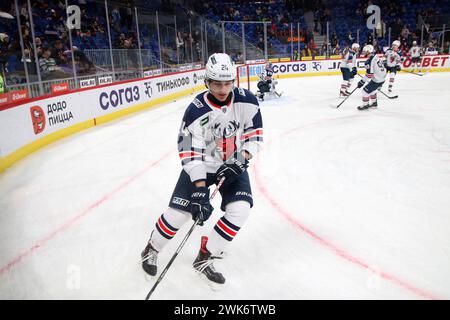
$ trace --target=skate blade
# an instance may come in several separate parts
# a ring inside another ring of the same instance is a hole
[[[146,282],[152,282],[154,279],[156,275],[154,276],[152,276],[148,274],[144,271],[144,278]]]
[[[212,291],[217,292],[218,292],[222,290],[225,284],[220,284],[209,280],[203,273],[196,271],[197,275],[201,278],[202,282],[208,286]]]

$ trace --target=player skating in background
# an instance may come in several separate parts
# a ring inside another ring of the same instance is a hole
[[[269,93],[278,95],[279,96],[281,95],[276,92],[275,87],[278,82],[272,78],[274,72],[272,63],[268,62],[267,64],[266,62],[265,68],[262,73],[258,75],[259,79],[260,79],[257,84],[258,89],[257,94],[258,98],[263,101],[265,93]]]
[[[417,45],[417,41],[413,41],[412,46],[409,51],[409,53],[408,53],[411,58],[411,72],[414,72],[416,69],[417,68],[419,73],[421,71],[420,69],[421,61],[421,57],[423,53],[421,47]]]
[[[210,203],[209,187],[225,177],[224,183],[219,190],[222,197],[221,208],[225,213],[215,224],[208,237],[202,235],[200,250],[193,264],[194,268],[212,284],[220,286],[226,282],[224,276],[215,270],[213,263],[215,258],[222,258],[227,245],[231,242],[244,224],[249,215],[253,202],[249,176],[247,169],[250,160],[259,150],[263,141],[262,118],[256,97],[248,90],[233,87],[236,76],[236,68],[227,54],[218,53],[210,56],[206,65],[205,84],[208,90],[198,95],[185,111],[178,138],[179,154],[183,168],[167,208],[157,221],[146,246],[142,253],[142,266],[145,272],[153,276],[157,274],[157,256],[185,223],[191,219],[199,221],[200,226],[211,216],[213,209]]]
[[[392,88],[394,83],[397,72],[401,70],[401,66],[400,66],[402,59],[402,54],[399,48],[401,44],[400,41],[396,40],[395,41],[394,40],[390,49],[386,50],[385,55],[387,67],[387,72],[390,72],[388,91],[392,93]]]
[[[349,89],[354,78],[357,73],[357,66],[356,68],[357,60],[357,56],[359,52],[360,47],[358,43],[353,43],[351,48],[345,48],[342,55],[341,67],[340,68],[342,74],[343,80],[340,91],[340,97],[344,97],[350,95]]]
[[[361,106],[358,106],[358,110],[365,110],[369,108],[375,108],[378,106],[377,101],[377,92],[379,87],[380,89],[385,80],[386,76],[386,72],[385,61],[382,60],[375,55],[374,48],[372,45],[367,45],[363,48],[362,53],[363,57],[367,57],[367,60],[365,62],[366,74],[364,78],[358,82],[358,88],[365,86],[363,90],[362,99],[363,102]]]

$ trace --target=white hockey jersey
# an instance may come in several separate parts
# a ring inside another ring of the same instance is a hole
[[[242,88],[234,88],[232,92],[232,98],[228,106],[219,107],[208,99],[207,92],[200,93],[188,107],[184,115],[178,138],[179,155],[183,168],[189,175],[192,182],[206,178],[206,173],[215,173],[228,157],[236,151],[246,150],[253,156],[260,150],[263,139],[262,119],[257,98],[249,91]]]
[[[409,51],[409,54],[412,58],[416,58],[421,56],[421,47],[417,46],[412,46]]]
[[[401,58],[402,56],[400,51],[397,51],[397,52],[391,49],[387,49],[385,53],[385,57],[387,62],[387,66],[390,67],[395,67],[401,63]]]
[[[341,68],[347,68],[351,70],[352,69],[356,66],[356,62],[357,54],[353,51],[351,49],[345,48],[343,54],[343,58],[341,62]]]
[[[366,82],[370,81],[371,80],[377,83],[380,83],[385,81],[386,75],[386,69],[384,65],[384,61],[379,58],[378,56],[374,55],[370,57],[365,61],[366,73],[365,77],[362,79]]]

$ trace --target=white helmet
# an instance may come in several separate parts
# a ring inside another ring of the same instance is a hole
[[[213,53],[209,58],[205,68],[206,72],[206,80],[226,81],[230,81],[235,80],[236,76],[236,68],[231,59],[227,54],[223,53]]]
[[[355,51],[360,49],[360,45],[357,43],[353,43],[351,47],[353,51],[354,49]]]
[[[362,51],[363,54],[370,54],[374,53],[374,49],[373,45],[367,44],[369,45],[365,45]]]
[[[396,46],[399,47],[400,47],[401,44],[399,40],[395,40],[394,42],[393,40],[392,47]]]

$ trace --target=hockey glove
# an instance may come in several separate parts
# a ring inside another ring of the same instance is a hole
[[[398,65],[397,64],[396,69],[398,72],[401,71],[401,67],[402,66]]]
[[[216,173],[216,181],[219,182],[225,176],[224,187],[234,182],[239,175],[243,173],[247,169],[248,165],[248,160],[239,152],[235,152],[232,157],[228,158],[226,162],[220,167]]]
[[[364,86],[365,85],[365,81],[364,80],[360,80],[357,85],[358,88],[360,88]]]
[[[358,68],[354,67],[352,69],[352,75],[355,76],[357,75],[357,69]]]
[[[196,221],[198,218],[198,224],[203,226],[204,221],[208,220],[211,215],[213,211],[213,207],[211,206],[209,197],[210,193],[208,187],[195,187],[193,192],[191,196],[191,212],[193,220]]]

